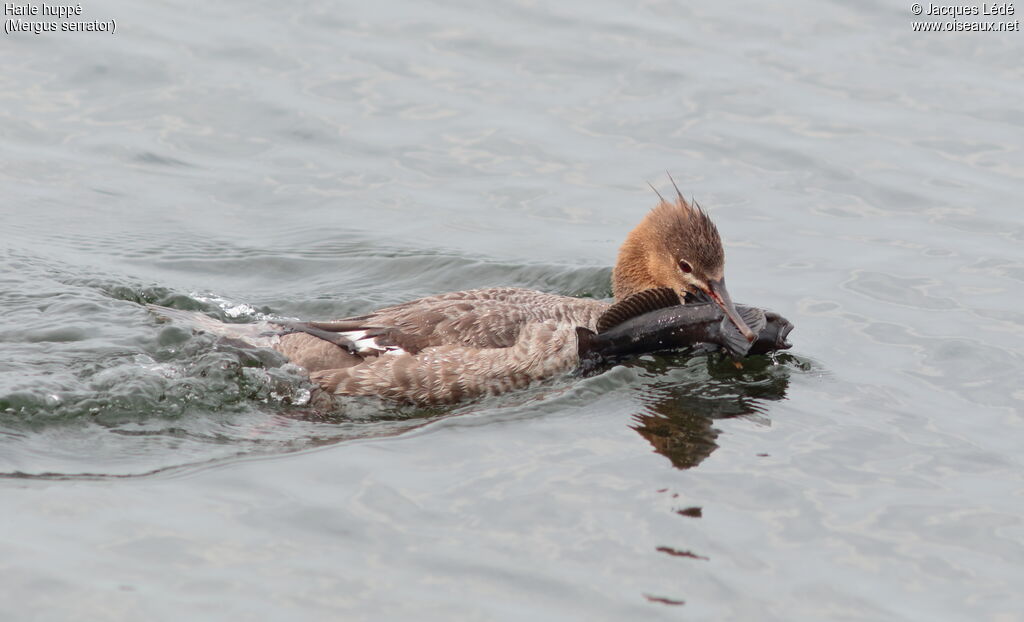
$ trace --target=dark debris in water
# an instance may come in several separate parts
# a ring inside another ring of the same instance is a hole
[[[684,557],[698,560],[709,561],[710,557],[699,555],[688,550],[681,550],[666,546],[659,546],[655,550],[675,557]]]
[[[656,596],[648,594],[644,594],[644,596],[648,601],[667,605],[678,606],[685,605],[685,601],[661,596]]]
[[[693,506],[678,510],[675,512],[680,515],[693,518],[702,518],[702,507]]]

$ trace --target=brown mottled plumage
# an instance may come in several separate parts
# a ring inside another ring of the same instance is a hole
[[[600,301],[580,299],[515,288],[492,288],[451,293],[427,298],[378,311],[354,320],[344,320],[334,323],[316,323],[317,327],[349,331],[371,331],[377,327],[386,327],[386,339],[376,341],[380,346],[397,345],[403,350],[395,353],[370,353],[357,364],[340,368],[308,368],[313,380],[330,393],[348,395],[375,395],[388,399],[424,404],[449,403],[486,394],[497,394],[569,371],[577,364],[575,326],[593,327],[608,304]],[[304,339],[306,335],[298,333],[282,336],[279,351],[284,351],[290,339]]]
[[[334,322],[234,324],[215,332],[273,348],[310,372],[311,379],[329,393],[340,395],[364,395],[417,404],[450,403],[487,394],[497,394],[574,369],[579,364],[576,327],[595,330],[599,319],[611,304],[515,288],[490,288],[450,293],[425,298]],[[720,305],[744,334],[751,332],[735,312],[724,286],[724,253],[716,227],[703,210],[686,202],[677,190],[678,200],[672,203],[662,199],[629,234],[621,248],[613,275],[613,292],[617,301],[648,288],[670,288],[682,296],[702,292]],[[210,330],[211,319],[199,323]]]

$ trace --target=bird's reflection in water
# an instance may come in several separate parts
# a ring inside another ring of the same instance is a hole
[[[792,355],[756,356],[745,358],[738,369],[729,358],[716,354],[695,357],[683,354],[658,357],[645,357],[628,364],[643,367],[647,375],[658,379],[643,386],[644,411],[634,415],[633,428],[651,444],[657,452],[668,458],[676,468],[687,469],[698,465],[718,447],[717,440],[720,433],[714,426],[714,420],[742,416],[763,416],[766,402],[784,400],[788,386],[790,369],[788,363],[797,361]]]

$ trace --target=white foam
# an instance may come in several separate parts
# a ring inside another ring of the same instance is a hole
[[[235,319],[245,317],[251,318],[257,320],[273,320],[274,318],[265,314],[257,312],[254,307],[246,303],[232,301],[212,293],[202,294],[195,292],[191,292],[189,296],[198,301],[218,306],[228,317]]]

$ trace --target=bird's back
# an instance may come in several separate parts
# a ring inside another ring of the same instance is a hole
[[[607,303],[516,288],[490,288],[449,293],[416,300],[363,315],[330,322],[313,322],[293,326],[297,332],[283,335],[274,348],[311,372],[311,378],[327,391],[339,395],[366,395],[419,404],[450,403],[477,396],[505,392],[573,369],[578,363],[575,327],[595,328],[598,316],[609,307]],[[315,334],[322,330],[343,340],[333,344]]]

